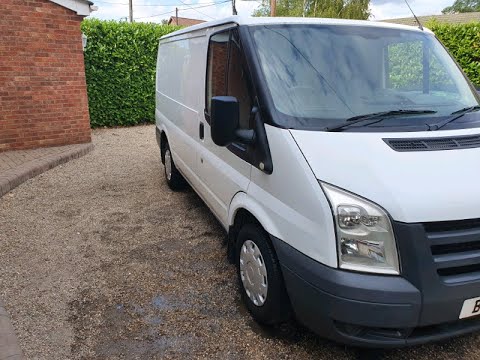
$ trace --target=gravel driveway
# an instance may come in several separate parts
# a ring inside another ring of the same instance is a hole
[[[234,267],[228,264],[222,242],[224,235],[220,225],[191,189],[177,194],[169,191],[164,180],[153,126],[94,131],[95,150],[90,154],[34,178],[0,199],[0,296],[11,315],[26,357],[32,359],[176,358],[257,359],[480,359],[480,335],[474,335],[439,344],[389,352],[365,353],[321,340],[307,330],[301,330],[297,339],[279,339],[255,324],[239,301]]]

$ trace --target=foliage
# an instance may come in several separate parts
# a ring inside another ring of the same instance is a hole
[[[143,23],[135,23],[108,21],[103,21],[95,19],[85,19],[82,24],[82,30],[88,38],[87,46],[85,54],[85,64],[91,123],[91,127],[132,125],[143,123],[154,122],[155,96],[155,77],[158,42],[161,36],[177,29],[172,26]]]
[[[446,14],[457,13],[473,12],[480,11],[480,0],[455,0],[454,4],[442,10],[442,13]]]
[[[466,74],[474,84],[480,84],[480,23],[462,24],[442,24],[435,21],[431,21],[425,25],[431,29],[450,52],[460,65]],[[388,47],[390,83],[393,88],[407,90],[421,90],[423,85],[423,52],[421,40],[416,42],[404,43],[392,45]],[[433,90],[448,90],[455,86],[445,70],[435,57],[431,57],[429,66],[430,82],[430,88]]]
[[[370,6],[370,0],[278,0],[276,8],[276,16],[286,16],[336,18],[355,19],[366,20],[370,15],[369,4]],[[259,9],[254,12],[254,16],[270,16],[270,0],[262,0],[262,2]]]
[[[406,91],[419,90],[423,90],[423,49],[421,40],[416,42],[392,44],[388,47],[389,65],[389,81],[392,88],[398,89]],[[432,91],[454,91],[455,86],[443,65],[441,65],[436,57],[431,56],[429,63],[429,86]]]
[[[480,23],[460,24],[444,24],[433,21],[425,25],[431,29],[442,42],[454,57],[472,82],[477,85],[480,85]]]

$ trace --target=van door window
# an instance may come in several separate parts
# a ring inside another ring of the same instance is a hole
[[[242,54],[237,32],[232,30],[230,42],[230,50],[227,81],[227,95],[230,96],[236,97],[239,103],[239,108],[240,112],[239,117],[239,124],[240,128],[247,129],[251,127],[250,120],[250,115],[252,107],[252,102],[248,85],[246,66]]]
[[[207,83],[206,106],[206,110],[207,114],[210,114],[210,108],[211,98],[215,96],[226,96],[227,92],[226,85],[227,81],[226,77],[227,75],[226,71],[228,62],[228,50],[230,31],[219,33],[211,37],[209,47],[207,70]],[[208,123],[210,119],[207,117]]]
[[[215,96],[232,96],[236,97],[239,103],[240,115],[239,119],[240,127],[246,129],[250,127],[250,116],[252,105],[252,100],[249,89],[249,84],[247,78],[247,68],[243,56],[237,30],[230,30],[225,32],[219,33],[211,37],[209,47],[206,92],[206,109],[207,121],[209,121],[210,108],[211,98]]]
[[[227,76],[228,52],[228,43],[230,36],[230,32],[226,31],[215,35],[210,38],[210,43],[208,48],[207,83],[206,109],[208,114],[210,114],[210,102],[214,96],[227,96]],[[209,124],[211,119],[207,118]]]

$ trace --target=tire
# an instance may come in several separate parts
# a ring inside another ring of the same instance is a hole
[[[176,191],[181,190],[185,188],[186,182],[185,180],[176,167],[173,160],[170,148],[167,141],[163,156],[164,162],[164,172],[167,184],[171,190]]]
[[[284,284],[283,278],[277,257],[265,231],[258,224],[247,224],[242,227],[237,236],[236,249],[236,259],[237,273],[242,299],[253,318],[260,324],[279,327],[292,322],[293,314],[290,303]]]

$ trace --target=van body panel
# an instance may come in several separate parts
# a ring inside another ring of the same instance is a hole
[[[393,219],[405,223],[428,222],[480,218],[480,193],[476,179],[480,179],[480,148],[440,151],[424,151],[398,152],[389,147],[382,139],[387,138],[412,138],[438,137],[438,132],[380,133],[344,133],[290,130],[312,169],[319,180],[330,183],[375,202],[387,210]],[[466,129],[462,130],[442,131],[442,136],[457,136],[478,134],[478,129]]]
[[[337,267],[337,251],[335,245],[335,235],[330,207],[312,171],[296,143],[288,130],[265,125],[274,166],[272,175],[268,175],[256,168],[252,168],[251,183],[248,190],[248,195],[259,203],[275,224],[279,232],[276,236],[310,257],[328,266]]]
[[[200,181],[198,190],[203,194],[220,219],[224,227],[228,222],[229,206],[236,193],[241,192],[247,192],[248,186],[250,182],[251,165],[234,154],[226,148],[216,146],[211,139],[209,125],[205,122],[204,126],[205,130],[204,146],[198,149],[198,174]],[[215,187],[210,185],[215,183]]]
[[[197,152],[197,174],[200,180],[197,190],[202,194],[213,211],[214,211],[224,227],[228,228],[228,222],[229,206],[234,196],[239,192],[246,192],[250,181],[251,164],[240,158],[225,147],[220,147],[215,145],[211,137],[211,131],[210,126],[203,112],[202,113],[198,125],[203,127],[203,140],[197,135],[198,146],[196,150]],[[203,39],[204,43],[203,56],[197,60],[202,67],[202,71],[196,75],[201,79],[202,85],[200,89],[202,99],[199,105],[202,110],[205,108],[207,55],[209,40],[209,36],[214,34],[220,31],[224,31],[236,26],[236,24],[227,24],[209,29],[206,33],[207,37]]]
[[[281,237],[281,233],[276,223],[269,214],[263,205],[253,198],[244,192],[238,192],[233,199],[229,207],[229,213],[228,217],[229,221],[229,226],[234,226],[235,218],[239,210],[245,209],[254,216],[259,222],[262,227],[270,234],[277,234]]]
[[[205,79],[197,74],[201,74],[205,64],[195,60],[204,52],[205,44],[204,37],[193,36],[190,38],[186,38],[174,41],[169,41],[160,45],[157,66],[162,71],[157,71],[156,84],[156,107],[162,113],[164,122],[157,119],[157,123],[162,123],[168,133],[168,139],[174,160],[178,163],[179,170],[185,173],[196,172],[196,153],[198,134],[198,121],[203,114],[199,111],[204,97],[197,90]],[[172,80],[171,74],[175,74]]]
[[[177,38],[169,38],[160,41],[159,52],[157,67],[162,70],[157,72],[156,109],[157,126],[165,128],[171,148],[172,156],[179,170],[189,181],[219,220],[224,227],[228,226],[228,207],[234,195],[240,191],[246,192],[250,181],[250,173],[251,165],[238,157],[226,148],[216,146],[211,139],[210,127],[204,116],[205,98],[205,81],[207,61],[208,35],[234,27],[236,24],[225,24],[215,28],[203,29],[195,32],[182,35]],[[203,127],[203,138],[201,138],[200,127]],[[177,74],[172,80],[171,74]]]
[[[191,26],[162,36],[161,40],[177,37],[187,34],[189,34],[207,29],[217,28],[224,25],[233,23],[241,26],[244,25],[264,25],[284,23],[287,24],[304,24],[331,25],[331,24],[347,26],[365,26],[381,28],[389,28],[411,30],[411,31],[433,33],[430,29],[426,28],[421,30],[417,27],[406,25],[383,22],[370,21],[366,20],[353,20],[329,18],[284,17],[280,19],[273,17],[230,16],[223,19],[215,20]]]

